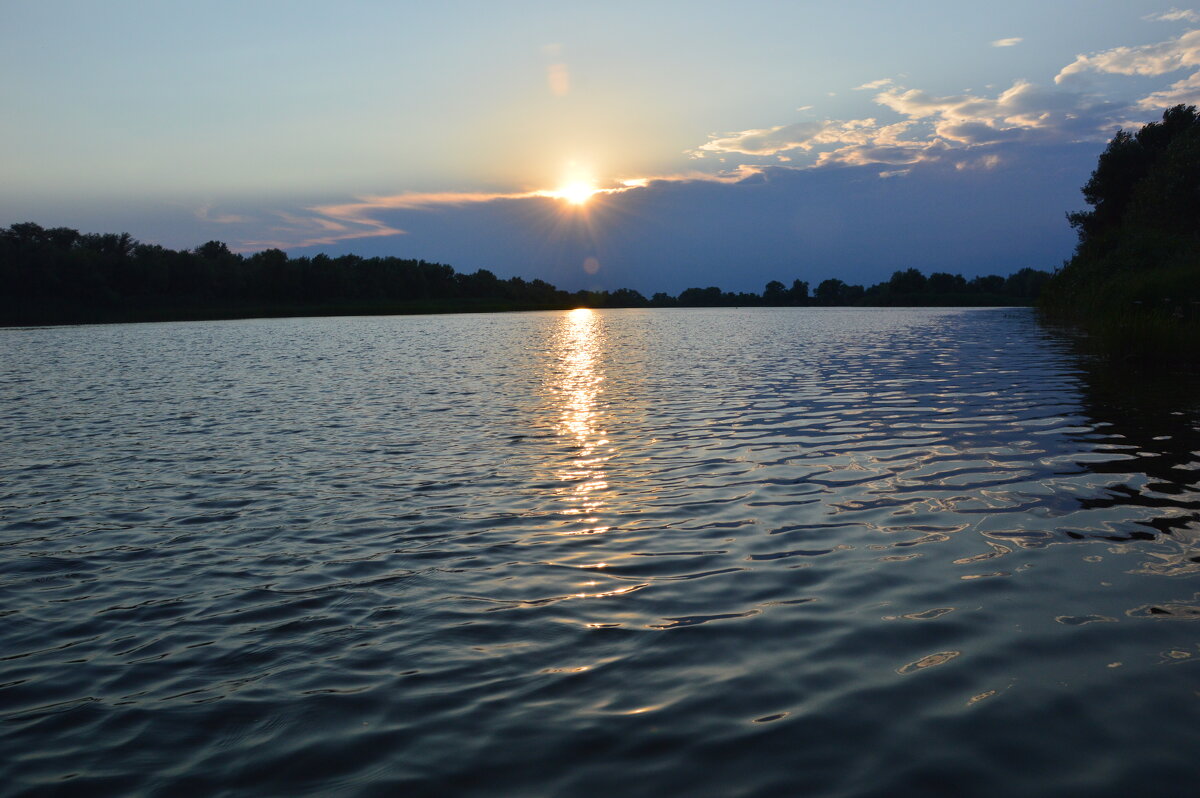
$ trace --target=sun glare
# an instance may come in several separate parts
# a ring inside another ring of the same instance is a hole
[[[561,187],[554,192],[554,196],[558,197],[574,205],[583,205],[598,191],[592,185],[582,182],[573,182]]]

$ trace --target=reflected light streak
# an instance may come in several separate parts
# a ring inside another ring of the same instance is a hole
[[[554,388],[559,397],[558,433],[572,440],[577,448],[575,455],[558,469],[555,478],[571,484],[566,497],[570,506],[566,511],[588,527],[563,533],[570,535],[606,533],[608,526],[596,526],[601,505],[601,494],[609,488],[603,466],[607,458],[600,449],[609,442],[598,427],[597,399],[604,378],[597,365],[602,348],[603,334],[599,315],[586,308],[571,310],[564,316],[558,332],[559,367]]]

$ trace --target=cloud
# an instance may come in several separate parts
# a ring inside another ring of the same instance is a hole
[[[196,209],[195,216],[199,221],[220,224],[241,224],[250,223],[254,221],[251,217],[236,214],[224,213],[212,214],[212,204],[206,204]]]
[[[712,136],[708,142],[691,152],[696,157],[717,154],[768,156],[794,151],[815,152],[814,166],[883,164],[903,166],[943,155],[951,149],[1009,142],[1098,140],[1110,133],[1115,121],[1123,121],[1118,105],[1079,94],[1041,87],[1027,81],[1018,81],[996,96],[968,94],[940,96],[916,89],[889,88],[875,96],[875,102],[903,117],[902,121],[885,124],[874,118],[809,122]]]
[[[945,145],[936,141],[898,141],[892,144],[875,142],[865,145],[852,145],[823,153],[818,157],[815,166],[819,167],[836,165],[849,166],[890,165],[910,165],[929,159],[938,151],[945,149]]]
[[[1119,47],[1087,55],[1079,55],[1055,76],[1055,83],[1060,84],[1086,72],[1093,72],[1126,75],[1157,76],[1188,67],[1200,66],[1200,30],[1192,30],[1166,41],[1134,47]]]
[[[1158,76],[1183,69],[1200,67],[1200,30],[1192,30],[1166,41],[1135,47],[1119,47],[1088,55],[1080,55],[1070,64],[1063,68],[1055,78],[1056,83],[1068,82],[1087,72],[1091,72],[1135,76]],[[1177,104],[1191,104],[1200,102],[1200,70],[1160,90],[1152,93],[1136,102],[1136,107],[1142,109],[1156,109]],[[1196,12],[1175,9],[1153,18],[1172,21],[1200,19]]]
[[[533,202],[558,204],[562,198],[552,189],[520,192],[437,192],[358,197],[354,201],[313,205],[298,212],[275,211],[274,215],[283,222],[269,229],[271,235],[243,241],[231,248],[243,252],[274,248],[287,250],[321,246],[333,246],[347,241],[405,235],[410,232],[384,220],[391,214],[443,211],[470,214],[488,206],[530,207],[526,203]],[[731,169],[715,173],[700,172],[627,178],[598,189],[596,194],[608,196],[649,188],[660,189],[673,185],[730,185],[763,178],[764,166],[741,164]],[[196,214],[208,212],[205,205]]]
[[[1143,20],[1151,21],[1172,22],[1180,21],[1196,23],[1200,21],[1200,13],[1193,10],[1184,10],[1173,8],[1168,11],[1156,14],[1152,14],[1142,17]]]
[[[873,131],[878,127],[875,119],[869,119],[803,122],[769,128],[746,130],[732,133],[712,135],[708,142],[691,151],[692,157],[702,157],[711,153],[732,153],[761,156],[770,156],[796,149],[808,151],[820,145],[850,142],[864,144],[871,140]]]
[[[851,89],[857,91],[862,90],[876,90],[894,85],[894,80],[890,78],[882,78],[862,84]]]
[[[443,192],[421,193],[412,192],[395,195],[367,196],[354,203],[317,206],[312,209],[337,218],[358,219],[358,210],[366,208],[417,209],[440,205],[461,205],[507,199],[518,199],[539,196],[536,192],[502,193],[474,192]]]
[[[380,214],[392,212],[463,208],[505,201],[560,201],[561,195],[551,190],[520,192],[437,192],[358,197],[354,202],[322,204],[306,208],[303,214],[280,212],[275,214],[286,223],[271,229],[278,237],[244,242],[236,249],[246,251],[272,247],[286,249],[337,244],[342,241],[400,235],[406,235],[407,231],[381,221]],[[596,190],[597,194],[609,195],[622,193],[657,183],[705,181],[727,183],[738,182],[759,173],[759,167],[745,165],[717,174],[693,174],[626,179]]]
[[[1009,38],[1004,38],[992,41],[990,46],[999,48],[1015,46],[1023,41],[1023,37],[1013,37]]]
[[[552,94],[557,97],[561,97],[569,94],[570,80],[568,66],[564,63],[558,62],[547,65],[547,80],[548,86]]]
[[[1044,87],[1022,80],[994,96],[965,94],[942,96],[896,86],[890,80],[874,82],[887,88],[876,95],[873,101],[903,118],[890,124],[874,118],[805,122],[715,135],[690,153],[695,159],[712,155],[779,156],[796,151],[812,155],[806,167],[883,165],[903,166],[946,157],[955,150],[1013,142],[1042,143],[1101,140],[1111,134],[1113,127],[1128,121],[1124,105],[1061,89]]]
[[[554,191],[412,193],[359,197],[349,202],[314,205],[292,215],[280,215],[283,224],[271,231],[277,240],[248,242],[246,246],[312,247],[359,239],[380,241],[453,218],[508,219],[525,214],[567,223],[571,218],[599,218],[616,207],[627,213],[664,210],[646,197],[699,196],[720,186],[753,187],[780,181],[785,174],[839,174],[849,169],[861,179],[902,178],[881,183],[910,183],[940,170],[964,180],[977,180],[982,173],[1006,174],[1036,146],[1038,152],[1106,140],[1115,128],[1140,125],[1147,110],[1200,99],[1200,71],[1139,99],[1110,100],[1074,87],[1071,79],[1086,73],[1156,76],[1200,64],[1200,31],[1189,31],[1165,41],[1137,47],[1120,47],[1075,57],[1047,86],[1020,79],[1003,89],[942,95],[897,84],[905,77],[875,79],[854,88],[871,92],[879,113],[858,118],[810,120],[710,134],[708,140],[688,152],[702,168],[682,174],[635,176],[600,189],[607,196],[584,215],[557,213]],[[545,47],[548,62],[561,63],[561,46]],[[211,220],[241,221],[238,217],[214,215],[206,207],[202,213]],[[993,46],[1012,46],[1022,40],[1017,37],[994,41]],[[1173,9],[1162,17],[1185,20],[1186,14]]]
[[[936,136],[950,143],[968,146],[1004,141],[1023,140],[1066,141],[1097,138],[1109,132],[1118,108],[1112,103],[1074,93],[1045,88],[1024,80],[1018,80],[1009,88],[994,97],[971,94],[935,96],[923,91],[894,89],[882,93],[875,99],[881,104],[911,119],[929,120]]]
[[[505,199],[523,199],[544,195],[536,192],[510,193],[457,192],[409,193],[386,196],[363,196],[353,202],[316,205],[305,209],[304,215],[282,212],[276,213],[286,224],[271,229],[277,238],[248,241],[239,249],[258,249],[269,247],[287,249],[336,244],[343,241],[386,236],[405,235],[407,231],[385,223],[378,218],[380,211],[422,210],[440,206],[463,206]]]
[[[820,167],[836,165],[850,166],[885,165],[897,166],[914,164],[934,157],[936,152],[945,148],[944,143],[934,139],[919,139],[905,138],[914,125],[907,121],[886,125],[875,125],[870,128],[864,127],[856,131],[857,135],[838,142],[843,145],[833,150],[820,153],[813,166]],[[875,120],[865,120],[874,124]]]
[[[816,281],[835,275],[849,282],[874,282],[906,264],[917,263],[925,270],[973,273],[1009,273],[1022,264],[1057,264],[1073,243],[1073,232],[1061,219],[1094,164],[1094,147],[1015,148],[1001,152],[1005,166],[988,172],[984,158],[997,152],[972,150],[948,154],[970,160],[974,169],[956,170],[954,162],[890,166],[841,164],[837,169],[798,169],[776,166],[746,167],[737,178],[732,173],[649,180],[639,188],[600,197],[585,215],[535,193],[490,201],[447,200],[414,206],[414,195],[369,198],[296,210],[280,224],[311,226],[311,239],[339,238],[338,242],[293,249],[292,254],[392,255],[448,263],[464,274],[484,267],[502,277],[540,278],[569,289],[630,286],[646,294],[716,284],[727,290],[757,290],[771,279]],[[364,221],[409,233],[398,237],[374,235]],[[594,274],[588,271],[588,257],[601,264]],[[356,240],[339,239],[346,234],[368,234]]]
[[[1159,109],[1179,104],[1200,104],[1200,70],[1186,78],[1176,82],[1165,90],[1152,93],[1138,102],[1138,107],[1146,109]]]
[[[370,216],[368,203],[351,203],[349,204],[321,206],[308,209],[309,214],[301,215],[282,211],[275,213],[285,224],[268,229],[275,237],[244,241],[234,249],[238,251],[253,251],[269,248],[286,249],[335,244],[342,241],[385,236],[403,235],[407,232]]]
[[[542,52],[550,61],[546,66],[546,76],[548,89],[554,97],[565,97],[570,92],[570,75],[568,65],[562,60],[563,46],[557,42],[542,46]]]
[[[997,167],[1001,162],[1001,156],[995,153],[990,153],[976,159],[961,160],[955,163],[955,169],[958,171],[971,170],[991,170]]]

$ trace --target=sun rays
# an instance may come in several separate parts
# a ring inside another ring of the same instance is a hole
[[[601,191],[588,182],[576,181],[567,184],[547,194],[550,196],[561,199],[572,205],[581,206],[585,205],[593,196]]]

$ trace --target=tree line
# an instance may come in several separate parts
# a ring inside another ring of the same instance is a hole
[[[33,324],[265,316],[549,309],[576,307],[646,307],[1032,304],[1050,274],[1027,267],[1007,277],[992,275],[970,279],[938,271],[927,276],[914,267],[895,272],[888,281],[866,287],[831,278],[818,283],[811,293],[808,281],[768,282],[761,294],[726,292],[715,286],[689,288],[674,296],[660,292],[648,298],[634,289],[568,292],[542,280],[502,279],[484,268],[468,275],[444,264],[393,257],[329,256],[322,254],[292,258],[278,248],[247,255],[232,252],[225,243],[213,240],[191,250],[176,250],[137,241],[127,233],[86,234],[66,227],[47,228],[28,221],[0,229],[0,324]]]
[[[688,288],[675,297],[660,293],[649,299],[649,306],[917,306],[1026,305],[1033,303],[1051,276],[1049,272],[1026,267],[1007,277],[996,275],[978,276],[968,280],[960,274],[935,272],[927,276],[918,269],[912,267],[893,272],[889,280],[868,286],[849,284],[837,278],[824,279],[810,292],[810,283],[796,278],[790,287],[777,280],[768,282],[762,294],[725,292],[717,287]]]
[[[1066,214],[1079,240],[1072,257],[1056,272],[1038,303],[1047,318],[1071,323],[1087,331],[1088,337],[1110,353],[1200,360],[1200,115],[1195,106],[1177,105],[1165,110],[1160,121],[1150,123],[1135,131],[1119,130],[1106,146],[1082,192],[1089,209]]]

